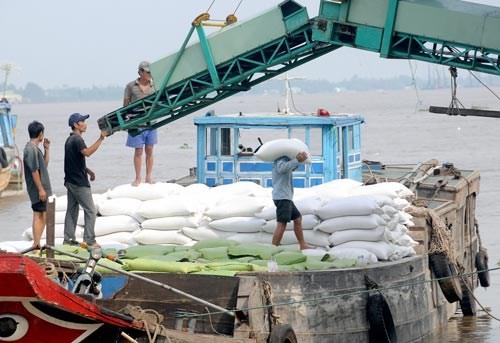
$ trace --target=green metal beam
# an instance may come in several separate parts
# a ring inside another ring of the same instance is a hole
[[[165,86],[156,93],[148,97],[112,112],[98,119],[99,129],[114,132],[121,130],[129,130],[130,134],[135,134],[141,129],[157,128],[242,91],[245,91],[258,84],[334,50],[340,46],[318,42],[311,39],[311,25],[306,25],[289,34],[258,48],[243,54],[226,63],[216,66],[211,72],[210,68],[190,78],[169,86]],[[162,86],[168,83],[164,81]]]

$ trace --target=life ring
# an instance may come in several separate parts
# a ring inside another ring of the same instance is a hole
[[[367,318],[370,325],[369,334],[369,342],[385,343],[388,342],[390,343],[397,342],[397,338],[395,326],[390,309],[385,299],[381,293],[377,292],[374,292],[369,295],[367,303]]]
[[[471,285],[471,281],[462,279],[460,281],[462,293],[462,298],[460,301],[460,307],[464,316],[475,316],[476,314],[476,302],[471,291],[472,290]]]
[[[429,255],[429,261],[430,267],[434,274],[438,280],[440,287],[446,299],[449,303],[453,303],[462,299],[462,290],[455,265],[451,263],[447,255],[443,253],[438,253]]]
[[[7,157],[5,150],[1,147],[0,148],[0,162],[1,168],[5,168],[9,165]]]
[[[271,333],[269,339],[269,343],[298,343],[298,341],[294,331],[290,324],[277,324],[271,331]]]
[[[480,249],[476,255],[475,263],[477,271],[478,271],[478,278],[481,286],[484,287],[489,287],[490,285],[490,280],[488,266],[488,255],[486,251],[486,250],[480,248]]]

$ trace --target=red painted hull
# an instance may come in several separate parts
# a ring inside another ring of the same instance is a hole
[[[71,342],[112,341],[123,331],[143,331],[142,323],[127,320],[110,314],[99,306],[72,293],[46,277],[45,270],[30,258],[17,254],[0,254],[0,320],[4,324],[0,326],[0,341],[31,343],[38,342],[56,342],[60,343]]]

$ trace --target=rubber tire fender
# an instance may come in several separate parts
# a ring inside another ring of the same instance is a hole
[[[298,343],[298,341],[294,331],[290,324],[278,324],[272,329],[268,342],[271,343]]]
[[[1,168],[5,168],[8,167],[9,164],[5,150],[1,147],[0,148],[0,162]]]
[[[383,295],[378,292],[374,293],[371,293],[368,298],[366,312],[368,321],[370,325],[369,334],[369,342],[374,343],[393,343],[397,342],[396,330],[391,311]]]
[[[463,316],[475,316],[476,314],[476,303],[475,299],[471,293],[472,287],[472,283],[470,280],[466,279],[465,280],[461,279],[460,281],[462,292],[462,298],[460,301],[460,307],[462,311]]]
[[[480,250],[476,255],[475,263],[477,271],[478,271],[478,276],[479,282],[482,287],[489,287],[490,285],[490,279],[488,267],[488,255],[486,251],[482,250]]]
[[[430,267],[438,280],[442,292],[446,299],[449,303],[453,303],[462,299],[462,290],[455,265],[451,263],[447,255],[443,253],[437,253],[435,254],[429,255],[429,261]],[[448,278],[446,279],[439,279],[441,278]]]

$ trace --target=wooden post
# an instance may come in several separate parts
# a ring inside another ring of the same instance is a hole
[[[46,221],[46,245],[55,246],[55,209],[56,197],[52,196],[48,198],[47,204]],[[46,250],[47,258],[54,258],[54,250]]]

